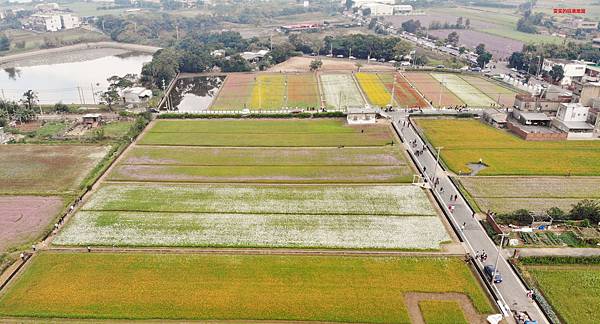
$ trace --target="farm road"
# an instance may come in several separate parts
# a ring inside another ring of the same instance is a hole
[[[469,323],[475,324],[476,323],[486,323],[485,319],[478,313],[468,296],[458,293],[405,293],[405,302],[408,309],[412,324],[425,324],[421,311],[418,304],[421,301],[437,300],[440,301],[457,301]]]
[[[432,190],[440,202],[442,209],[446,211],[453,225],[464,239],[470,253],[473,257],[476,251],[485,251],[489,257],[486,263],[476,261],[480,268],[488,264],[494,264],[497,256],[497,248],[479,222],[474,213],[450,179],[447,173],[441,166],[436,164],[435,154],[426,148],[417,158],[414,151],[421,150],[426,145],[411,124],[406,114],[402,113],[396,113],[392,116],[404,141],[404,145],[414,159],[421,174],[429,179],[439,178],[439,184]],[[527,290],[518,276],[509,265],[505,256],[501,254],[498,265],[498,270],[503,276],[503,283],[494,284],[508,308],[512,310],[525,311],[541,324],[549,323],[536,303],[532,303],[526,296]],[[458,195],[457,201],[450,201],[450,196]],[[449,211],[450,204],[454,206],[454,212]],[[416,146],[410,145],[412,141],[416,141]],[[408,122],[407,126],[403,127],[403,122]],[[464,225],[464,230],[460,229]]]

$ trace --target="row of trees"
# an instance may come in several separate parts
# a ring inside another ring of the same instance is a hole
[[[590,200],[586,199],[574,204],[569,211],[565,211],[557,207],[551,207],[546,213],[556,221],[582,221],[583,225],[589,226],[592,224],[600,224],[600,201],[596,200]],[[509,223],[521,225],[529,225],[531,221],[530,211],[523,209],[521,209],[511,213],[499,215],[497,219],[502,222],[507,224]]]
[[[33,120],[36,118],[39,110],[36,108],[38,100],[37,95],[33,90],[28,90],[23,94],[22,98],[19,102],[4,100],[0,100],[0,128],[8,125],[10,121],[16,121],[21,123]]]
[[[429,30],[446,29],[469,29],[470,27],[470,20],[469,18],[463,19],[463,17],[458,17],[456,23],[457,24],[451,24],[447,22],[442,23],[438,21],[432,21],[429,25]]]
[[[386,60],[397,60],[410,53],[413,48],[412,44],[398,37],[388,37],[371,35],[353,34],[354,35],[332,36],[326,36],[324,39],[324,48],[326,52],[332,51],[333,55],[342,55],[347,56],[351,55],[359,59],[376,58],[382,58]]]

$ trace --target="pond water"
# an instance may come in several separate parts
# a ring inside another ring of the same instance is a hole
[[[184,112],[190,112],[207,110],[216,96],[225,79],[225,76],[202,76],[204,77],[183,78],[178,80],[169,94],[170,104],[174,109]]]
[[[127,53],[117,54],[89,59],[66,62],[62,59],[52,60],[51,58],[45,62],[37,62],[42,64],[19,66],[18,62],[15,66],[0,68],[0,98],[10,100],[19,100],[25,91],[30,89],[36,91],[41,104],[53,104],[59,102],[70,104],[89,104],[98,103],[98,97],[97,93],[106,89],[108,85],[107,79],[114,75],[123,76],[130,73],[139,75],[143,64],[151,60],[152,56],[148,54],[134,53]],[[55,53],[56,56],[64,56],[59,53]]]

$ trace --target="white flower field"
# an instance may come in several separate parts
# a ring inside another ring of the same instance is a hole
[[[53,243],[59,245],[142,246],[228,247],[311,247],[344,248],[413,249],[440,249],[440,244],[450,239],[437,216],[404,216],[318,215],[250,214],[205,214],[114,212],[81,212],[69,225]]]

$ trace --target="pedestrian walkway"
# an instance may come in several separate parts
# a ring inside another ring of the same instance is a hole
[[[432,191],[436,197],[440,206],[449,216],[452,224],[464,241],[470,254],[474,257],[477,251],[486,253],[488,257],[486,262],[476,261],[477,265],[481,268],[486,265],[494,265],[497,261],[499,271],[503,278],[502,283],[492,285],[502,301],[510,310],[525,311],[540,323],[549,323],[537,305],[527,298],[527,290],[518,276],[513,270],[502,253],[498,253],[497,247],[488,236],[486,232],[479,222],[474,213],[446,172],[436,160],[437,152],[431,152],[427,145],[420,137],[405,114],[394,114],[395,121],[405,146],[415,161],[416,166],[432,187]],[[414,153],[420,151],[418,156]]]

